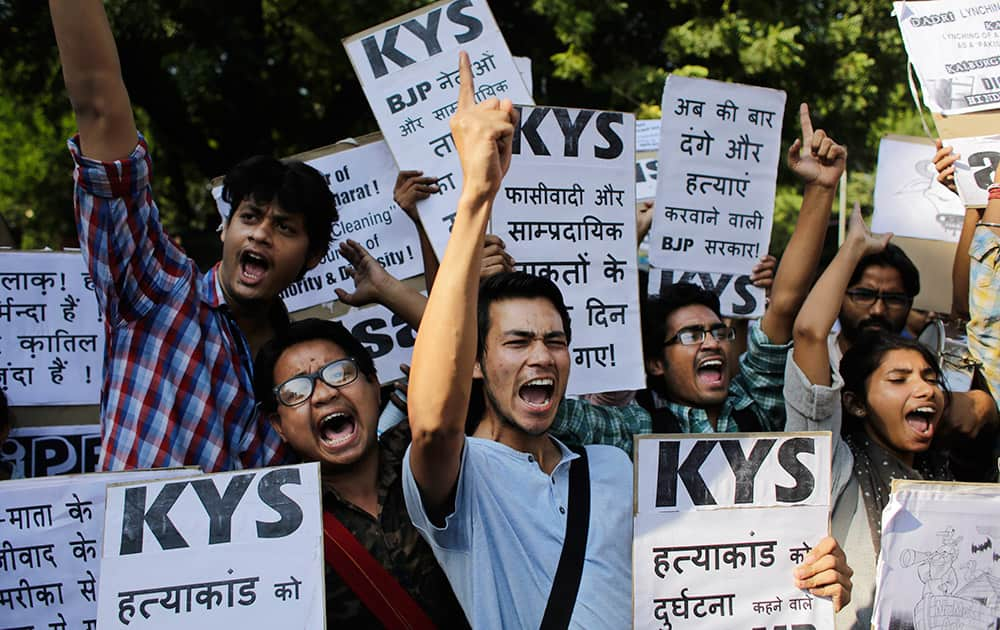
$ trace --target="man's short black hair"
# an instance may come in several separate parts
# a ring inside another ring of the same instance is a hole
[[[901,248],[890,242],[883,251],[875,254],[871,254],[861,259],[855,269],[850,279],[848,286],[852,286],[860,281],[862,275],[867,268],[873,266],[881,266],[895,268],[901,275],[906,295],[913,299],[920,291],[919,272],[913,263]]]
[[[715,293],[692,283],[678,282],[662,288],[660,295],[650,297],[643,301],[641,311],[642,338],[644,354],[648,360],[660,355],[666,336],[666,321],[675,310],[692,305],[701,305],[707,307],[722,320],[719,298]]]
[[[271,156],[259,155],[248,158],[231,169],[224,179],[222,197],[230,206],[227,224],[239,206],[246,198],[264,204],[275,200],[285,212],[304,215],[306,231],[309,239],[309,255],[326,254],[332,239],[332,224],[338,220],[335,198],[322,174],[313,167],[298,161],[281,161]]]
[[[481,359],[485,348],[485,340],[490,327],[489,306],[494,302],[507,299],[526,298],[542,298],[548,300],[557,311],[561,319],[567,342],[571,342],[571,322],[569,313],[560,290],[551,280],[518,271],[498,273],[482,281],[479,289],[477,314],[478,334],[477,359]]]
[[[358,340],[339,322],[311,318],[295,322],[264,345],[258,353],[254,365],[254,394],[262,412],[269,413],[276,411],[278,404],[273,392],[275,386],[273,374],[276,363],[285,351],[295,345],[317,339],[332,342],[341,348],[347,355],[355,360],[361,373],[370,379],[375,378],[376,370],[372,356],[362,343]]]

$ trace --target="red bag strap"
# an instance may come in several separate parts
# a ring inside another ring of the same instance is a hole
[[[374,616],[389,630],[434,630],[435,626],[425,612],[391,574],[384,568],[337,518],[324,510],[324,553],[326,562],[342,579]]]

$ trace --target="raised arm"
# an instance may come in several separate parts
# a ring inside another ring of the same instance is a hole
[[[994,398],[1000,395],[1000,321],[1000,240],[1000,196],[996,191],[991,191],[986,209],[983,214],[981,226],[977,228],[969,252],[971,259],[970,284],[972,288],[969,296],[970,318],[967,328],[970,350],[974,358],[984,363],[981,370],[989,386],[990,391]],[[993,179],[1000,185],[1000,168]]]
[[[127,158],[137,144],[137,132],[129,99],[122,77],[117,49],[104,8],[102,0],[49,0],[51,16],[62,65],[65,84],[75,114],[80,135],[81,148],[85,156],[101,161],[111,161]]]
[[[451,121],[452,133],[463,171],[463,183],[451,237],[424,314],[424,321],[414,347],[409,393],[410,424],[412,432],[410,466],[426,509],[432,517],[448,512],[448,502],[457,481],[464,442],[465,419],[471,388],[477,341],[477,298],[485,232],[496,193],[510,164],[514,129],[517,119],[511,101],[492,99],[475,104],[473,78],[468,55],[462,51],[459,62],[461,82],[456,112]]]
[[[356,241],[348,239],[339,243],[339,253],[352,265],[348,272],[355,284],[355,291],[349,292],[342,288],[335,290],[340,301],[351,306],[359,307],[378,302],[398,315],[409,325],[416,330],[419,326],[427,301],[425,297],[387,272],[381,264],[371,256],[369,252]]]
[[[800,107],[800,123],[803,136],[791,145],[788,152],[788,165],[804,183],[803,199],[796,225],[777,270],[770,297],[770,304],[761,321],[761,328],[772,344],[784,344],[791,338],[793,324],[807,294],[817,267],[822,250],[836,188],[846,165],[847,149],[833,141],[822,129],[814,131],[808,107],[804,102]]]
[[[413,170],[399,171],[394,189],[394,200],[407,215],[416,227],[420,241],[424,269],[425,287],[430,293],[437,271],[439,262],[434,251],[417,209],[417,203],[440,190],[434,177],[424,177],[422,171]]]
[[[857,204],[851,217],[847,238],[835,257],[809,293],[795,321],[793,355],[794,360],[811,383],[818,385],[831,385],[831,371],[827,341],[828,334],[838,314],[853,271],[864,256],[882,251],[890,240],[891,234],[878,237],[872,235],[865,225]]]

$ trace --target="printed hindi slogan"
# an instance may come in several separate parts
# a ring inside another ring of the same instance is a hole
[[[165,469],[150,471],[137,471],[76,475],[61,477],[6,481],[0,484],[0,622],[4,628],[96,629],[97,595],[101,574],[101,546],[106,488],[109,483],[167,478],[175,479],[198,474],[196,469]]]
[[[104,328],[93,286],[80,253],[0,252],[0,384],[12,406],[99,404],[104,346]]]
[[[0,461],[12,464],[12,478],[18,479],[94,472],[97,465],[101,440],[99,424],[72,426],[13,427],[7,440],[0,445]]]
[[[651,240],[650,264],[659,268],[692,272],[747,274],[769,250],[785,93],[777,90],[670,75],[665,84],[662,107],[664,115],[659,152],[660,171],[673,174],[658,179]],[[760,296],[758,316],[763,312],[763,292],[754,288]]]
[[[1000,487],[996,484],[951,483],[893,480],[890,500],[882,515],[881,548],[877,565],[876,599],[872,618],[873,628],[996,628],[1000,621]]]
[[[924,103],[934,112],[949,115],[1000,108],[1000,5],[994,0],[927,0],[919,2],[893,2],[894,13],[897,17],[907,55],[915,68],[922,88]]]
[[[304,161],[315,168],[323,175],[335,197],[339,220],[333,224],[331,247],[317,266],[287,288],[281,295],[288,310],[293,312],[337,299],[335,288],[352,291],[355,286],[348,272],[351,266],[339,253],[338,244],[348,238],[359,243],[394,276],[400,279],[410,278],[424,273],[418,234],[413,223],[393,200],[393,190],[398,170],[386,143],[376,137],[369,142],[349,149],[339,144],[328,150],[318,150],[315,157],[304,157]],[[229,204],[222,200],[222,186],[220,181],[212,191],[220,213],[224,219],[230,211]]]
[[[830,436],[829,432],[692,435],[637,435],[634,541],[633,545],[634,627],[703,630],[741,628],[809,628],[821,630],[834,628],[832,603],[795,587],[793,570],[828,532],[830,484]]]
[[[618,112],[521,106],[519,128],[514,132],[512,163],[494,204],[492,230],[505,242],[518,270],[551,279],[562,291],[572,319],[571,372],[567,393],[573,394],[641,388],[644,380],[639,324],[634,185],[634,116]]]
[[[462,176],[448,122],[456,109],[458,90],[458,52],[463,49],[469,54],[475,81],[475,100],[479,102],[493,97],[510,99],[517,104],[533,103],[487,3],[483,0],[452,0],[434,3],[396,19],[345,39],[344,44],[370,105],[400,168],[404,170],[418,170],[436,178],[440,192],[419,203],[419,211],[430,240],[440,260],[450,235]]]
[[[216,630],[220,628],[271,629],[277,627],[319,629],[324,627],[324,583],[319,471],[317,462],[293,466],[203,475],[184,480],[112,485],[107,490],[101,587],[98,593],[98,620],[101,628],[172,628]]]

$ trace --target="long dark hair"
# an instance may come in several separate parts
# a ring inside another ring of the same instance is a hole
[[[895,350],[910,350],[920,353],[937,377],[939,386],[944,393],[946,409],[950,401],[950,393],[946,386],[938,359],[930,350],[914,339],[904,338],[898,335],[879,331],[866,331],[856,340],[844,355],[840,363],[840,373],[844,381],[842,393],[852,393],[858,399],[867,403],[868,398],[866,385],[870,376],[879,368],[888,352]],[[842,432],[846,435],[861,428],[863,419],[853,415],[844,407]]]

